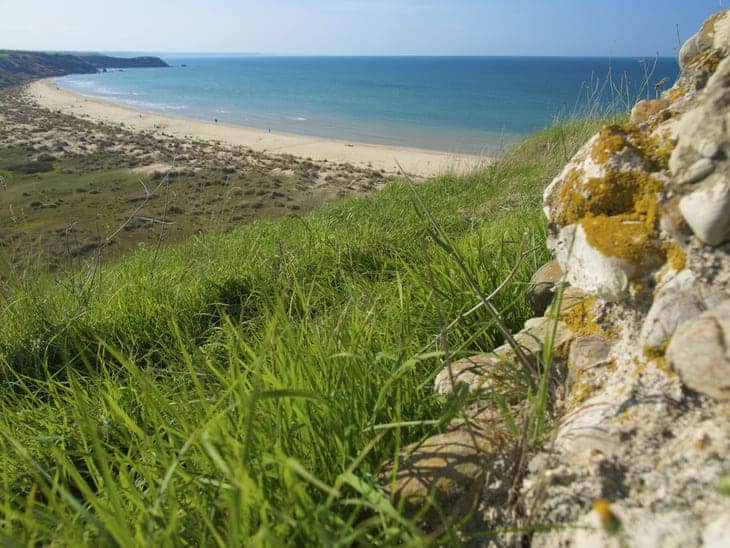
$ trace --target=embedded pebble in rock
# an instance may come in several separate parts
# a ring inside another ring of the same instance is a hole
[[[673,335],[678,325],[701,314],[706,308],[704,303],[697,293],[690,288],[683,290],[677,290],[673,285],[658,293],[644,321],[640,335],[640,341],[645,350],[661,349]]]
[[[537,316],[541,316],[545,313],[553,298],[556,286],[561,280],[563,276],[563,272],[558,261],[554,260],[545,264],[536,271],[533,275],[528,286],[527,295],[528,301],[533,311]]]
[[[589,294],[582,290],[575,287],[568,286],[564,289],[560,303],[560,308],[561,312],[569,311],[572,308],[586,301],[589,296]]]
[[[572,342],[569,353],[568,362],[568,384],[574,387],[578,381],[590,375],[591,370],[605,364],[609,357],[611,348],[607,340],[603,336],[592,335],[578,338]]]
[[[469,392],[474,392],[485,391],[490,388],[489,375],[502,360],[495,356],[491,355],[477,355],[453,362],[450,366],[445,367],[436,377],[434,384],[434,389],[436,393],[443,395],[447,395],[455,392],[454,387],[463,382],[468,388]]]
[[[678,327],[667,349],[668,364],[677,371],[685,384],[695,390],[721,400],[730,399],[730,320],[730,299],[697,317],[682,324]]]
[[[545,343],[553,334],[553,330],[556,332],[552,341],[553,351],[558,351],[573,339],[575,335],[564,321],[559,321],[555,326],[555,321],[546,317],[540,317],[538,318],[533,318],[525,322],[524,329],[517,333],[514,337],[515,341],[525,350],[530,354],[538,355],[543,351]],[[498,353],[496,349],[494,353]]]
[[[462,516],[471,509],[476,499],[480,495],[485,476],[496,471],[495,467],[499,466],[500,459],[493,451],[493,442],[486,431],[465,426],[460,429],[430,437],[422,443],[417,443],[404,448],[394,475],[394,465],[392,461],[387,463],[380,474],[381,480],[396,498],[405,502],[408,507],[414,510],[430,505],[427,498],[432,496],[443,513]]]
[[[696,236],[705,243],[714,246],[723,243],[730,238],[730,184],[725,180],[718,180],[683,197],[679,203],[680,212]]]
[[[718,142],[704,139],[697,144],[697,151],[703,158],[710,159],[716,158],[722,150],[722,144]]]
[[[707,158],[702,158],[690,166],[687,170],[684,176],[679,179],[679,184],[684,185],[695,183],[704,179],[714,171],[715,166],[711,160]]]

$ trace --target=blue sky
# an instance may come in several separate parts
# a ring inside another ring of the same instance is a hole
[[[0,0],[0,48],[72,50],[181,52],[253,52],[277,54],[369,55],[398,54],[455,55],[594,55],[619,56],[676,55],[678,24],[681,41],[686,39],[708,15],[730,4],[720,0],[308,0]]]

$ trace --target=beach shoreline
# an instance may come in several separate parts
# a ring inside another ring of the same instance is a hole
[[[42,107],[98,122],[118,124],[135,131],[150,131],[178,138],[222,143],[229,146],[242,146],[258,152],[276,155],[289,155],[321,162],[330,162],[370,168],[392,174],[403,172],[418,177],[429,177],[448,172],[463,174],[489,165],[494,158],[474,155],[449,153],[423,149],[320,138],[281,132],[271,132],[259,129],[217,122],[210,122],[143,111],[102,99],[82,95],[62,88],[55,83],[52,78],[35,81],[27,86],[27,94],[32,100]]]

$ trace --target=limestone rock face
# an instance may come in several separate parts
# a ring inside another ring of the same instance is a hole
[[[694,319],[682,323],[677,329],[667,351],[668,364],[675,369],[688,387],[718,399],[730,400],[730,300],[727,300]]]
[[[562,399],[562,414],[549,444],[532,459],[521,493],[532,523],[557,523],[578,525],[533,536],[533,546],[620,546],[645,547],[727,545],[730,501],[714,488],[730,466],[730,422],[726,410],[730,391],[730,9],[712,16],[680,51],[681,74],[675,85],[658,100],[642,101],[632,110],[631,123],[605,128],[585,144],[544,192],[545,211],[550,223],[549,246],[572,285],[593,297],[592,316],[568,323],[575,332],[594,325],[591,318],[601,317],[600,332],[577,337],[571,344],[568,360],[567,391]],[[618,530],[606,528],[609,517],[619,524]]]
[[[729,545],[730,499],[715,488],[730,470],[730,158],[730,9],[713,15],[682,48],[679,57],[682,70],[677,82],[658,99],[637,103],[629,123],[605,127],[582,147],[544,191],[544,208],[548,221],[548,245],[556,262],[538,272],[530,289],[537,315],[558,313],[560,318],[535,317],[512,337],[522,355],[506,343],[488,354],[455,362],[436,377],[435,391],[448,397],[461,380],[468,386],[470,401],[461,418],[422,445],[407,448],[394,484],[399,497],[432,494],[443,505],[457,507],[457,499],[472,503],[477,495],[480,531],[504,524],[499,514],[510,494],[517,496],[523,513],[509,523],[528,530],[536,524],[556,527],[530,536],[500,536],[500,545],[574,547],[685,547]],[[518,397],[497,405],[491,395],[499,386],[500,374],[516,371],[538,378],[548,371],[551,434],[541,447],[519,457],[525,460],[520,484],[507,489],[503,480],[515,458],[498,439],[533,410]],[[545,308],[561,275],[567,282],[560,307]],[[542,358],[553,333],[552,360],[548,369]],[[481,434],[466,440],[463,428],[476,426]]]

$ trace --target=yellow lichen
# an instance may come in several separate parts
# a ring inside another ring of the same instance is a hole
[[[587,400],[598,387],[592,383],[586,382],[577,382],[572,387],[569,399],[569,407],[577,406]]]
[[[594,248],[600,251],[605,255],[622,259],[634,265],[648,266],[655,265],[659,262],[658,248],[652,240],[656,235],[656,230],[634,215],[624,215],[586,217],[581,221],[588,243]],[[641,268],[634,272],[638,275],[643,273],[645,269]]]
[[[658,346],[651,346],[645,345],[642,350],[644,357],[647,361],[647,363],[652,363],[661,371],[670,376],[674,376],[677,374],[668,365],[665,357],[668,341]],[[645,363],[643,367],[647,365]]]
[[[606,533],[613,535],[617,534],[622,528],[621,522],[612,510],[610,502],[606,499],[598,499],[592,504],[593,509],[599,517],[602,526]]]
[[[667,344],[666,342],[659,346],[652,346],[646,345],[642,348],[642,352],[645,358],[649,361],[664,357],[666,352]]]
[[[640,152],[648,164],[649,169],[655,171],[667,170],[669,159],[673,150],[676,145],[676,141],[672,139],[669,131],[665,131],[660,135],[655,135],[651,133],[643,131],[634,124],[625,124],[622,128],[629,136],[633,144]]]
[[[620,425],[624,425],[631,422],[631,408],[627,408],[626,410],[615,416],[614,421]]]
[[[596,323],[594,314],[592,309],[596,301],[596,297],[588,297],[569,307],[565,310],[561,312],[561,318],[572,332],[578,336],[597,335],[601,333],[601,327]]]
[[[710,49],[696,56],[689,61],[688,65],[692,66],[696,66],[711,74],[716,71],[720,63],[725,57],[717,50]]]
[[[686,254],[680,245],[676,242],[666,242],[663,247],[667,262],[670,268],[678,272],[683,270],[686,268],[687,260]]]
[[[593,177],[582,182],[581,173],[577,170],[567,176],[560,192],[560,202],[562,206],[553,220],[563,226],[576,223],[586,216],[595,216],[599,215],[610,216],[635,212],[640,208],[646,213],[651,208],[656,214],[656,194],[662,186],[658,180],[641,171],[610,171],[602,177]]]
[[[671,89],[666,92],[666,96],[672,103],[676,101],[685,96],[688,90],[684,85],[677,83]]]
[[[646,368],[647,363],[645,362],[640,361],[636,356],[633,361],[635,367],[632,376],[633,378],[637,378],[642,375],[644,371]]]
[[[669,157],[676,143],[670,137],[668,133],[656,136],[640,129],[636,124],[628,123],[621,125],[610,125],[602,128],[591,150],[591,157],[597,164],[604,164],[610,161],[614,155],[623,151],[627,148],[631,150],[643,160],[650,171],[658,171],[667,169]]]
[[[615,125],[604,126],[600,131],[599,135],[591,150],[591,154],[592,158],[596,163],[601,164],[608,162],[612,158],[615,153],[620,152],[628,146],[631,146],[621,129],[621,126]]]

